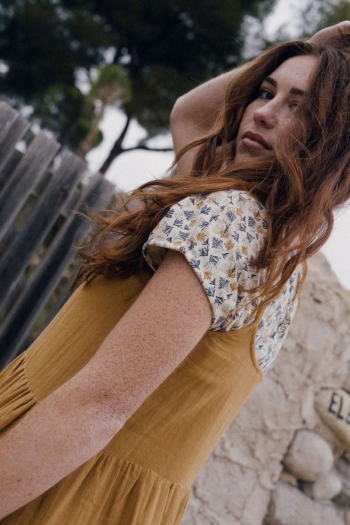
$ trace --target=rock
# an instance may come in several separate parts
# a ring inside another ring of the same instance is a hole
[[[342,491],[342,482],[339,475],[333,470],[325,474],[314,483],[302,482],[300,485],[302,491],[310,497],[316,500],[329,500],[333,498],[337,495]]]
[[[340,477],[342,484],[342,491],[348,498],[350,504],[350,464],[349,460],[346,459],[346,457],[340,457],[335,463],[335,467],[336,471]]]
[[[344,382],[343,380],[342,388],[349,393],[350,393],[350,364],[348,360],[347,359],[347,363],[344,363],[344,367],[346,367],[346,376]],[[341,344],[345,352],[349,352],[350,344],[350,340],[349,336],[345,336],[342,341]]]
[[[284,469],[281,473],[280,478],[279,478],[282,482],[290,484],[297,487],[298,485],[297,478],[291,474],[291,473]]]
[[[308,482],[316,481],[332,469],[333,463],[333,455],[332,450],[328,443],[319,435],[311,431],[302,429],[297,431],[291,444],[284,458],[283,463],[287,470],[293,474],[297,478]]]
[[[318,501],[314,501],[308,497],[296,488],[290,485],[279,482],[272,496],[268,514],[265,519],[264,524],[269,525],[345,525],[340,513],[332,503],[322,503]]]
[[[344,389],[333,389],[323,388],[315,395],[315,409],[323,421],[346,449],[350,451],[350,396]]]
[[[342,386],[343,386],[343,390],[344,390],[348,393],[350,394],[350,378],[348,377]]]
[[[350,525],[350,509],[346,509],[344,514],[345,524],[346,525]]]

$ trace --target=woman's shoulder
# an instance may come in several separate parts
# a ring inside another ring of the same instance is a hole
[[[267,229],[267,214],[265,208],[260,202],[247,192],[239,190],[228,189],[210,193],[187,196],[170,208],[163,218],[163,224],[166,224],[167,232],[172,225],[179,230],[183,229],[188,232],[190,230],[208,230],[219,233],[221,237],[225,237],[224,229],[227,237],[230,232],[234,237],[235,243],[243,242],[250,246],[252,239],[261,241],[265,236]]]
[[[200,280],[213,307],[213,319],[212,330],[227,331],[235,326],[235,314],[237,302],[240,298],[238,292],[239,285],[250,288],[258,285],[263,278],[264,270],[257,271],[253,263],[264,243],[266,237],[267,223],[265,210],[260,203],[246,192],[234,190],[225,190],[211,193],[188,196],[171,207],[150,235],[143,248],[143,255],[150,266],[156,271],[163,260],[166,250],[173,249],[181,252],[186,258]]]
[[[237,208],[240,212],[257,211],[261,212],[266,217],[266,212],[264,206],[254,197],[249,193],[245,191],[233,189],[226,189],[209,193],[193,195],[186,197],[176,204],[181,208],[190,208],[195,206],[198,209],[208,205],[208,211],[210,209],[232,207]]]

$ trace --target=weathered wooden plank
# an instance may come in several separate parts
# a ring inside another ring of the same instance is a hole
[[[67,281],[60,297],[50,313],[46,321],[46,324],[49,324],[53,318],[54,318],[65,303],[69,298],[71,294],[71,289],[75,280],[77,273],[77,271],[75,271],[71,278]],[[61,284],[60,287],[61,289]]]
[[[79,191],[76,187],[75,189],[65,203],[61,212],[61,215],[66,218],[69,217],[72,212],[77,208],[81,195],[81,191]]]
[[[0,310],[2,303],[6,303],[8,295],[15,286],[24,273],[25,270],[32,257],[54,224],[80,176],[86,169],[86,165],[82,160],[71,153],[67,153],[63,159],[59,169],[53,174],[40,199],[25,225],[21,229],[0,262]]]
[[[19,115],[18,111],[15,110],[9,105],[4,101],[0,101],[0,118],[2,125],[0,132],[0,144],[4,140],[10,128]]]
[[[83,242],[90,230],[90,223],[75,213],[70,216],[58,238],[48,253],[23,295],[4,324],[0,334],[0,369],[7,365],[17,354],[26,339],[37,316],[57,286],[64,272],[68,268],[76,254],[75,244]],[[94,177],[86,191],[77,212],[86,212],[86,206],[92,209],[100,209],[107,206],[114,190],[114,185],[99,174]]]
[[[29,122],[24,119],[19,113],[19,112],[10,107],[7,103],[0,101],[0,119],[1,123],[0,136],[0,152],[2,157],[7,154],[9,154],[8,149],[12,149],[23,136],[25,132],[29,127]]]
[[[46,170],[60,146],[57,142],[49,138],[43,133],[39,133],[32,142],[12,176],[3,189],[0,196],[0,238],[2,237],[27,199],[32,189]]]
[[[17,283],[17,286],[12,289],[11,294],[8,295],[7,300],[6,302],[2,302],[1,306],[0,315],[1,324],[3,324],[12,308],[16,303],[18,299],[18,298],[23,292],[25,288],[25,284],[22,280]]]
[[[29,127],[29,122],[20,116],[18,112],[14,110],[4,102],[0,102],[0,120],[1,124],[0,131],[0,187],[4,185],[5,180],[5,176],[8,176],[8,172],[2,170],[12,155],[16,144],[23,136]]]
[[[2,168],[0,175],[0,192],[2,189],[6,184],[9,180],[21,160],[23,156],[23,153],[18,150],[16,149],[17,148],[13,149],[9,158]]]

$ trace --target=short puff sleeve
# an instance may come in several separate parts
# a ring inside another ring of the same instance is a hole
[[[186,258],[203,286],[211,305],[213,316],[210,330],[223,332],[240,328],[249,320],[252,309],[257,306],[248,294],[238,292],[239,283],[248,290],[264,282],[265,270],[256,271],[251,262],[258,254],[264,243],[267,227],[267,215],[263,206],[246,192],[234,190],[224,190],[213,193],[186,197],[173,206],[169,210],[151,233],[143,248],[143,255],[150,266],[155,270],[159,267],[168,249],[180,251]]]

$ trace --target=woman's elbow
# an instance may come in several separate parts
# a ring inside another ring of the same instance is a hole
[[[122,428],[126,421],[125,412],[123,409],[123,400],[116,399],[116,389],[107,373],[103,378],[95,356],[83,369],[66,383],[67,392],[71,401],[71,409],[80,417],[85,420],[90,422],[93,427],[89,430],[109,440]]]
[[[98,413],[97,420],[101,430],[102,430],[112,439],[117,432],[119,432],[126,422],[128,418],[131,414],[126,415],[124,414],[121,406],[119,405],[111,398],[95,403],[95,399],[93,405],[96,409],[97,407],[96,414]]]
[[[174,105],[170,114],[170,123],[172,127],[176,123],[180,122],[186,118],[187,110],[186,111],[187,106],[186,101],[186,95],[181,95],[176,101]]]

